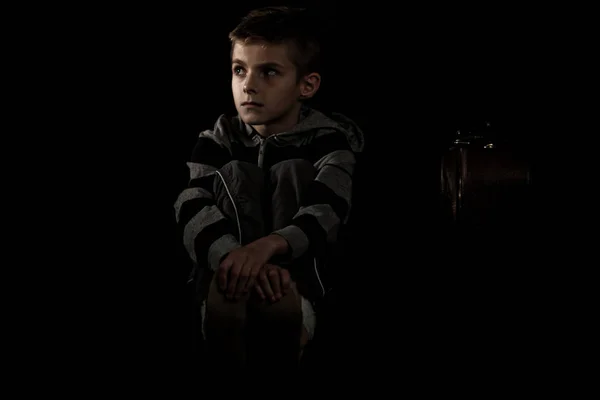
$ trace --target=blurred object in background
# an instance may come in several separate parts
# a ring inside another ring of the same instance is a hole
[[[497,128],[489,122],[485,122],[480,125],[459,130],[453,142],[441,159],[441,189],[443,208],[446,221],[455,226],[469,228],[497,228],[505,226],[526,226],[530,218],[531,204],[532,173],[530,148],[525,141],[521,142],[518,137],[509,133],[502,134],[509,127]]]

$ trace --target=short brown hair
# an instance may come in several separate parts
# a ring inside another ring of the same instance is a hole
[[[253,10],[249,12],[229,35],[231,42],[231,52],[237,41],[245,42],[262,41],[275,44],[288,43],[292,45],[291,60],[297,68],[297,75],[298,79],[309,73],[316,72],[321,73],[321,47],[319,37],[319,24],[317,18],[307,10],[302,8],[281,7],[266,7]]]

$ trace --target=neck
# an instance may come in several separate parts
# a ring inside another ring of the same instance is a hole
[[[267,124],[261,125],[253,125],[253,127],[262,137],[266,137],[283,132],[290,131],[299,121],[301,105],[300,104],[287,113],[277,120],[271,121]]]

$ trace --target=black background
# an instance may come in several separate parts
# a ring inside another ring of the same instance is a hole
[[[354,226],[341,293],[333,369],[345,367],[359,372],[383,356],[386,362],[450,368],[458,363],[500,366],[514,355],[514,349],[532,345],[526,329],[531,323],[524,289],[530,273],[513,249],[504,257],[482,258],[481,241],[465,245],[476,250],[477,256],[466,255],[463,245],[442,224],[438,210],[439,160],[458,130],[490,121],[504,136],[525,143],[532,142],[531,120],[535,118],[532,93],[537,89],[536,60],[541,46],[533,12],[499,5],[477,6],[432,5],[420,7],[398,6],[335,5],[315,5],[330,22],[326,71],[314,107],[342,112],[356,121],[367,135],[356,182]],[[242,5],[218,3],[192,8],[158,5],[129,9],[78,10],[73,20],[55,27],[59,34],[46,39],[54,65],[46,70],[47,104],[55,103],[47,119],[54,131],[53,144],[70,157],[58,156],[60,171],[69,179],[60,188],[69,200],[57,201],[57,226],[67,225],[69,246],[66,251],[77,267],[67,273],[78,295],[65,297],[66,321],[75,327],[60,337],[92,364],[109,360],[110,368],[145,370],[161,373],[189,371],[191,342],[189,298],[185,283],[190,265],[175,233],[173,204],[187,181],[186,162],[199,131],[210,128],[221,113],[233,111],[230,82],[228,33],[248,10],[271,3],[247,2]],[[499,233],[489,234],[485,247],[511,249],[510,241],[498,242]],[[54,336],[43,342],[52,347]]]

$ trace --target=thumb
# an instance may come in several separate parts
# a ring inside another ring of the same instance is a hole
[[[233,264],[233,260],[230,256],[231,253],[228,253],[227,255],[223,257],[220,263],[220,267],[225,269],[229,269],[232,265]]]

